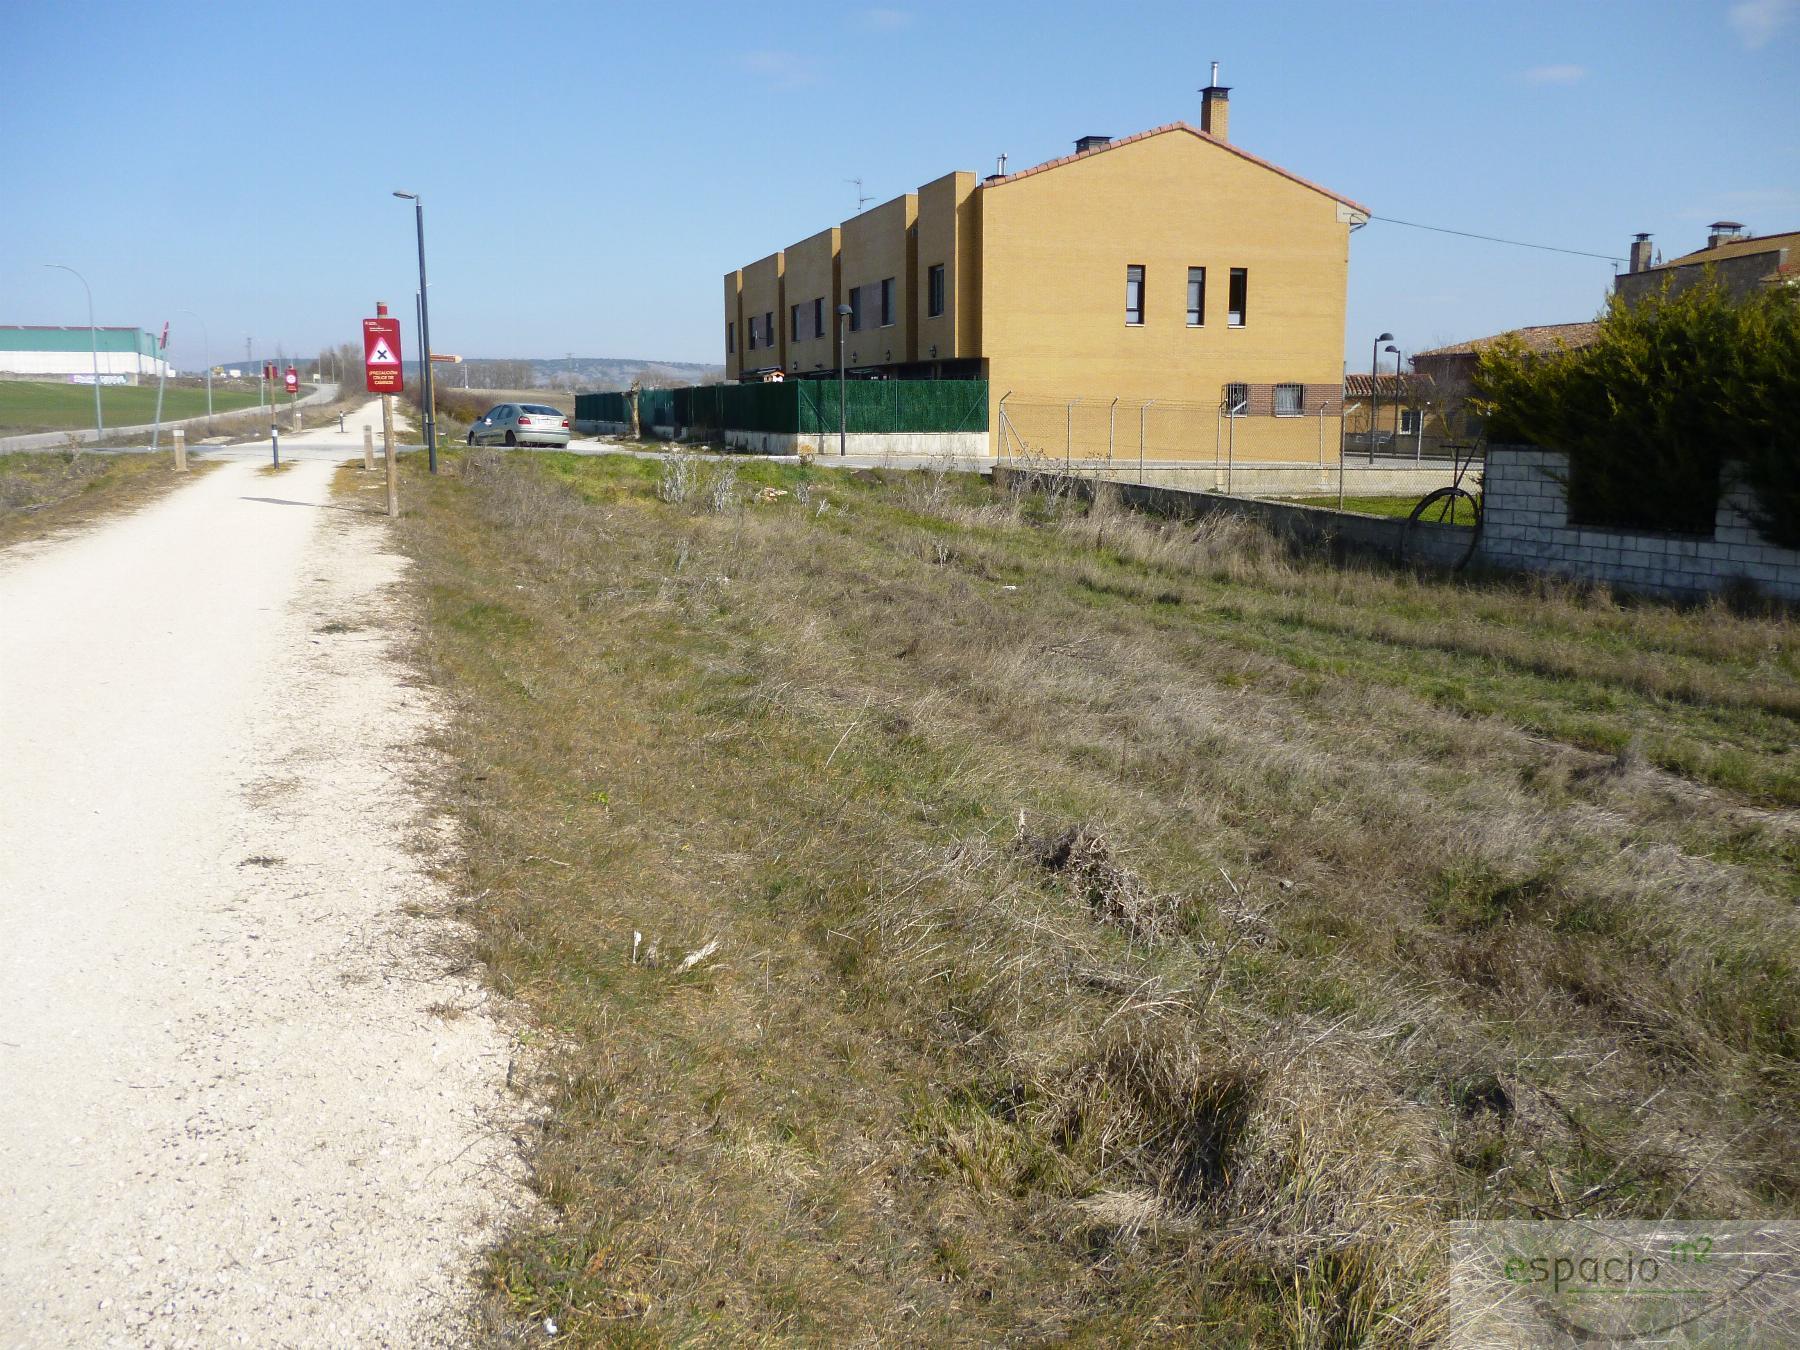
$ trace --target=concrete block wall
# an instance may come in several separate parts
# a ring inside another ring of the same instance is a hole
[[[1747,583],[1768,597],[1800,602],[1800,551],[1776,547],[1759,534],[1747,513],[1748,502],[1741,488],[1722,493],[1711,538],[1626,531],[1570,524],[1563,482],[1569,469],[1566,454],[1532,447],[1489,446],[1484,477],[1484,526],[1477,556],[1488,565],[1603,582],[1630,591],[1675,597],[1702,596]]]

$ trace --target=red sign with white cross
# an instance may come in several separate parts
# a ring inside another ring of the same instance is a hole
[[[399,393],[403,390],[402,353],[399,318],[390,316],[364,319],[366,387],[368,392],[379,394]]]
[[[286,391],[292,394],[297,392],[299,385],[296,367],[288,366],[285,373],[285,385]]]

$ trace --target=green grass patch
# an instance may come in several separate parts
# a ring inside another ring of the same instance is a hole
[[[92,386],[44,382],[0,380],[0,434],[9,435],[43,431],[91,429],[94,425],[94,399]],[[155,381],[133,386],[101,386],[101,408],[107,428],[151,424],[155,419],[157,400]],[[170,386],[164,390],[163,419],[168,423],[207,414],[205,387],[184,384]],[[216,414],[257,406],[258,396],[255,387],[214,384],[213,408]]]

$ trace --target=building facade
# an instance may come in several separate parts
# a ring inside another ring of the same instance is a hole
[[[79,383],[92,383],[96,363],[102,383],[135,384],[146,378],[175,373],[158,352],[156,337],[139,329],[124,327],[69,327],[22,325],[0,327],[0,378]]]
[[[1800,231],[1757,237],[1737,221],[1713,221],[1705,247],[1666,262],[1655,260],[1649,234],[1638,234],[1631,245],[1628,271],[1615,277],[1614,292],[1628,303],[1664,290],[1674,293],[1710,278],[1732,295],[1743,298],[1771,285],[1800,283]]]
[[[985,378],[990,384],[990,435],[996,454],[1016,449],[1090,459],[1156,451],[1152,458],[1336,459],[1341,430],[1343,353],[1349,233],[1368,218],[1367,208],[1238,149],[1226,137],[1227,88],[1207,88],[1201,128],[1178,122],[1122,139],[1082,137],[1071,155],[1011,174],[950,173],[724,278],[727,379],[834,374],[841,358],[851,378]],[[776,316],[774,341],[766,341],[768,315]]]

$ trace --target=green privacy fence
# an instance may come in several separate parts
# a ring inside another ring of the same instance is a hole
[[[836,432],[839,426],[839,392],[835,381],[799,380],[785,382],[640,390],[638,397],[641,427],[671,426],[700,435],[737,431],[812,435]],[[988,382],[984,380],[859,380],[844,386],[844,419],[850,433],[942,433],[988,429]],[[625,392],[577,395],[576,419],[622,423],[631,420]]]

